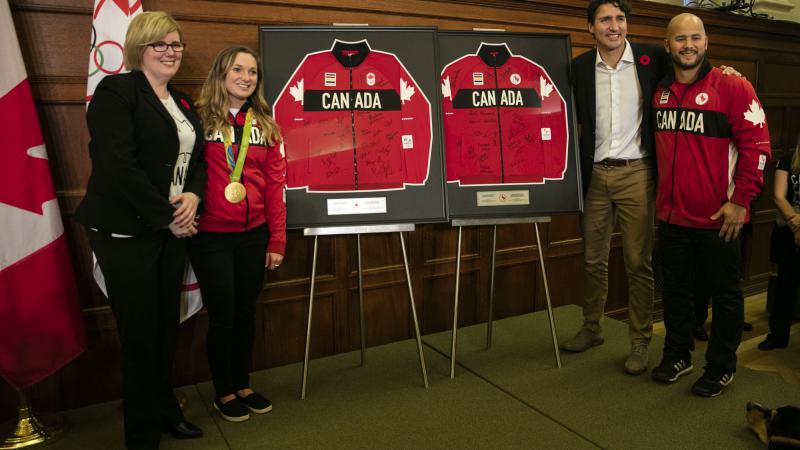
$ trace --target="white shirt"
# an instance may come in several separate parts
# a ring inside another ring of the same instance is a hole
[[[595,122],[595,150],[594,161],[599,162],[606,158],[621,159],[637,159],[646,156],[646,152],[641,143],[641,126],[643,115],[643,98],[637,75],[634,56],[630,45],[626,39],[624,52],[616,68],[612,68],[603,61],[598,50],[595,68],[596,117]]]
[[[183,192],[188,170],[189,161],[191,157],[195,142],[196,136],[194,128],[177,105],[171,96],[167,99],[161,99],[161,101],[175,122],[178,134],[179,142],[180,146],[177,160],[174,166],[173,176],[169,194],[170,198]]]

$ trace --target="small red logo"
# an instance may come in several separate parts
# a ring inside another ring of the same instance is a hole
[[[181,103],[185,110],[186,109],[190,109],[190,105],[189,104],[186,100],[186,99],[181,98]]]
[[[639,60],[639,62],[640,64],[645,66],[650,64],[651,59],[650,58],[648,55],[642,55]]]

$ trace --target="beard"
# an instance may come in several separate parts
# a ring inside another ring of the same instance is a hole
[[[697,67],[704,61],[705,57],[705,52],[698,51],[696,53],[696,57],[694,61],[690,63],[685,63],[681,58],[680,52],[676,53],[675,52],[671,53],[672,60],[676,66],[683,70],[688,70],[693,69]]]

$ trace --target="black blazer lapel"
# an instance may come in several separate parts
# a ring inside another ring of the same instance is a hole
[[[139,71],[133,71],[140,94],[162,117],[174,131],[177,135],[177,128],[172,117],[161,102],[143,73]]]

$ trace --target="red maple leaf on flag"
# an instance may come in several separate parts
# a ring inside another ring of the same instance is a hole
[[[28,80],[25,79],[0,98],[0,123],[4,123],[4,140],[0,147],[0,167],[8,168],[0,179],[0,202],[41,215],[43,214],[42,204],[55,197],[51,176],[41,131]]]
[[[141,0],[137,0],[132,4],[129,3],[129,0],[111,0],[126,16],[131,16],[135,12],[141,8]],[[96,19],[106,0],[100,0],[97,4],[94,13],[93,18]]]

